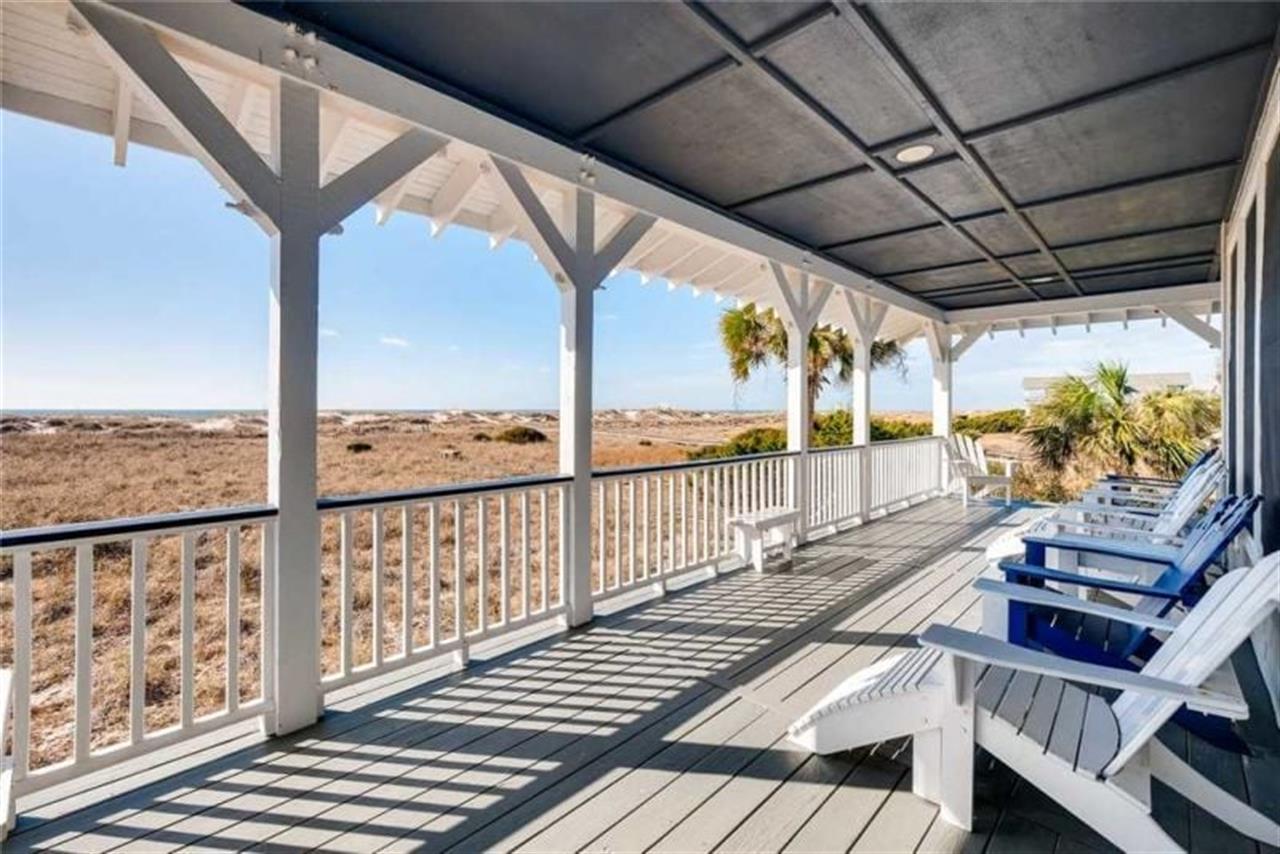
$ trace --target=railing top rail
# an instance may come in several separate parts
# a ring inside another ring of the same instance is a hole
[[[593,470],[592,479],[602,479],[649,474],[665,473],[675,471],[757,461],[795,457],[799,455],[799,451],[783,451],[766,453],[723,457],[647,466],[611,468]]]
[[[873,441],[869,447],[882,447],[892,445],[933,442],[941,442],[946,441],[944,437],[932,435],[926,436],[912,437],[901,439],[893,440]]]
[[[502,492],[565,484],[573,480],[572,476],[557,474],[526,476],[459,484],[445,484],[409,490],[375,492],[355,495],[321,497],[317,501],[317,510],[326,511],[399,504],[498,492]]]
[[[136,534],[155,533],[171,530],[212,527],[235,523],[245,523],[273,518],[279,514],[276,507],[268,505],[246,506],[84,522],[50,526],[0,531],[0,550],[27,548],[64,542],[119,539]]]
[[[866,446],[853,444],[845,444],[845,445],[813,447],[809,448],[809,453],[812,455],[844,451],[859,450]]]

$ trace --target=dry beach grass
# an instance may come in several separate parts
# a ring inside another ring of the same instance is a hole
[[[262,419],[246,416],[193,421],[168,418],[74,416],[32,419],[6,415],[0,423],[0,525],[5,529],[258,503],[266,499],[266,442]],[[344,495],[553,472],[557,469],[556,425],[544,416],[459,413],[448,415],[325,416],[319,431],[319,488],[321,495]],[[74,612],[74,551],[38,552],[33,565],[33,762],[38,766],[66,759],[71,749]],[[97,546],[94,555],[92,737],[95,748],[127,738],[130,674],[131,552],[127,542]],[[594,458],[597,468],[678,461],[698,442],[715,442],[744,427],[777,422],[778,416],[714,414],[600,413]],[[163,537],[151,541],[147,566],[146,722],[150,731],[176,722],[180,700],[180,537]],[[197,716],[223,707],[226,666],[226,543],[222,532],[198,537],[196,554],[195,709]],[[241,700],[256,696],[258,682],[260,529],[248,525],[239,533],[242,564],[239,619]],[[369,512],[354,516],[354,661],[369,662],[372,648],[372,521]],[[337,668],[339,521],[332,516],[322,525],[324,667],[328,673]],[[392,512],[386,518],[384,575],[387,654],[394,654],[400,646],[400,515]],[[13,593],[11,560],[0,561],[0,667],[11,663]],[[548,442],[519,445],[484,440],[512,423],[531,423],[550,437]],[[441,574],[441,634],[453,632],[451,573]],[[453,519],[446,508],[440,515],[441,566],[451,566]],[[415,571],[425,574],[426,513],[415,516]],[[430,630],[425,608],[414,609],[414,637],[420,643]],[[542,595],[538,578],[542,558],[535,543],[531,595],[536,603]],[[479,602],[466,602],[468,624],[475,625]],[[490,515],[489,536],[496,539],[499,515],[495,507]],[[550,558],[557,554],[552,500]],[[540,505],[531,501],[532,525],[538,530]],[[501,608],[495,595],[485,603],[492,616]],[[471,524],[466,536],[473,555],[477,532]],[[348,449],[357,442],[370,447],[358,452]],[[559,595],[553,577],[550,600]],[[509,605],[518,616],[521,602]]]

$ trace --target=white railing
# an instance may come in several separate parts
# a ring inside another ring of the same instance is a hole
[[[807,523],[811,532],[829,531],[857,519],[864,523],[871,514],[938,493],[945,488],[943,464],[944,442],[941,438],[931,436],[904,440],[873,443],[869,446],[847,446],[811,449],[808,455],[808,490]]]
[[[728,523],[736,514],[793,505],[793,469],[798,455],[788,452],[656,466],[598,471],[592,475],[592,599],[598,601],[645,585],[663,583],[667,578],[714,565],[733,554],[733,538]]]
[[[420,490],[322,499],[318,502],[324,555],[337,556],[322,560],[322,687],[327,691],[438,655],[451,654],[465,664],[470,646],[565,613],[565,605],[568,477],[521,478]]]
[[[273,607],[272,566],[275,508],[250,507],[10,531],[0,534],[0,552],[12,570],[13,698],[10,763],[13,797],[35,791],[245,718],[271,713],[274,651],[269,616]],[[47,652],[58,648],[59,615],[70,611],[72,659]],[[114,615],[127,607],[127,637],[94,639],[95,623],[106,633]],[[201,631],[221,636],[222,650],[196,649],[198,618]],[[171,689],[176,665],[176,703],[156,703],[150,695]],[[242,625],[256,627],[256,650],[245,647]],[[57,706],[70,698],[70,720]],[[148,591],[148,575],[158,578],[154,590]],[[178,625],[164,619],[176,609]],[[242,658],[252,666],[242,670]]]
[[[867,450],[868,477],[870,485],[868,512],[873,513],[924,497],[937,494],[945,489],[944,467],[945,440],[940,437],[930,436],[906,440],[872,443]]]
[[[864,489],[863,478],[866,465],[866,455],[864,446],[843,446],[839,447],[811,449],[808,458],[808,529],[814,530],[842,524],[863,516],[867,509],[863,506]]]

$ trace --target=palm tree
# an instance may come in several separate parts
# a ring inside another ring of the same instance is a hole
[[[721,342],[729,358],[730,372],[736,383],[746,382],[755,371],[773,362],[785,365],[788,347],[787,330],[780,316],[772,309],[758,309],[753,303],[725,311],[720,318],[719,329]],[[807,388],[811,413],[821,391],[833,381],[847,383],[852,378],[854,358],[853,343],[845,332],[830,325],[814,327],[809,337],[807,364]],[[893,341],[873,341],[871,351],[871,368],[892,366],[905,373],[905,359],[901,347]]]
[[[1218,423],[1218,410],[1212,397],[1196,390],[1164,390],[1140,396],[1130,382],[1127,367],[1117,362],[1101,362],[1085,377],[1069,376],[1052,385],[1044,401],[1032,409],[1024,432],[1038,460],[1055,472],[1078,460],[1088,461],[1131,474],[1139,463],[1163,475],[1176,476],[1195,458]]]

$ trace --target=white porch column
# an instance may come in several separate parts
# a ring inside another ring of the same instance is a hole
[[[283,734],[311,724],[322,711],[319,653],[320,558],[316,474],[319,233],[317,228],[319,161],[319,107],[317,90],[282,80],[275,94],[278,100],[273,138],[274,157],[280,180],[279,231],[272,236],[272,277],[269,322],[268,447],[268,501],[279,509],[275,542],[275,720],[268,730]]]
[[[788,350],[786,368],[787,394],[787,434],[788,450],[799,453],[792,460],[792,505],[799,511],[798,536],[802,542],[806,537],[809,511],[809,460],[808,455],[813,414],[811,410],[807,357],[809,337],[832,291],[832,286],[829,282],[813,283],[808,273],[800,273],[794,283],[779,263],[770,261],[777,298],[775,302],[787,328]]]
[[[508,212],[560,290],[561,308],[560,341],[560,472],[573,478],[570,488],[565,599],[568,625],[575,626],[591,621],[593,614],[591,590],[592,411],[594,291],[655,222],[655,217],[638,212],[622,222],[597,249],[594,193],[582,187],[565,187],[562,191],[565,204],[561,224],[557,224],[515,163],[492,157],[480,167]]]
[[[266,163],[164,47],[151,29],[103,4],[76,2],[75,7],[91,29],[96,47],[131,91],[150,102],[173,133],[271,238],[272,274],[269,314],[268,497],[278,510],[272,553],[275,611],[265,616],[264,636],[273,639],[263,669],[274,681],[264,687],[274,702],[274,712],[262,721],[267,732],[283,734],[313,723],[322,710],[319,655],[320,557],[316,486],[316,442],[319,237],[444,146],[445,139],[418,129],[409,130],[326,185],[320,187],[319,90],[283,77],[276,80],[272,117],[272,166]]]
[[[932,395],[932,413],[933,435],[945,438],[950,435],[953,409],[952,396],[952,370],[954,362],[952,352],[950,331],[944,324],[930,321],[926,326],[926,336],[930,350],[933,368]]]
[[[860,519],[865,523],[869,516],[871,494],[870,437],[871,403],[870,383],[872,345],[887,313],[888,306],[845,290],[844,295],[846,307],[849,313],[853,335],[854,364],[852,382],[852,443],[861,448],[858,467],[858,502]]]

